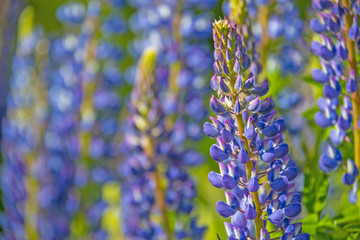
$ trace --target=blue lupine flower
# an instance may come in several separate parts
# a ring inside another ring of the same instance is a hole
[[[76,75],[81,83],[81,105],[79,109],[80,114],[78,132],[79,150],[79,154],[84,161],[77,161],[77,169],[81,169],[86,176],[85,183],[76,186],[81,199],[76,214],[81,214],[87,210],[86,221],[88,231],[78,236],[85,237],[90,236],[94,238],[103,237],[109,235],[108,229],[104,230],[102,222],[106,221],[105,216],[106,212],[113,207],[113,203],[105,198],[103,191],[115,180],[116,172],[111,167],[119,156],[119,152],[116,148],[115,140],[117,137],[119,125],[117,118],[122,106],[122,96],[118,93],[119,89],[122,85],[121,72],[116,66],[123,57],[124,53],[114,44],[110,43],[109,39],[120,34],[125,30],[123,20],[121,17],[121,8],[117,7],[122,5],[110,5],[114,2],[109,2],[108,6],[103,2],[95,0],[88,3],[85,21],[79,34],[79,37],[83,42],[78,45],[78,53],[82,51],[81,57],[77,56],[76,61],[78,66]],[[104,19],[99,16],[106,7],[111,7],[112,13]],[[90,186],[94,188],[90,195],[82,190]],[[103,33],[99,39],[97,36],[100,30]],[[112,14],[119,14],[115,20]],[[108,68],[110,65],[112,68],[110,74]]]
[[[357,5],[347,6],[346,3],[335,3],[325,0],[313,0],[313,6],[318,14],[319,19],[313,19],[310,24],[313,31],[319,34],[322,40],[322,43],[315,41],[312,44],[312,51],[321,58],[322,69],[314,69],[312,75],[317,82],[324,84],[323,93],[325,97],[318,100],[318,106],[320,111],[315,114],[315,121],[321,128],[331,128],[329,138],[330,142],[326,148],[325,152],[321,155],[319,163],[321,168],[326,172],[331,172],[337,169],[342,162],[342,158],[341,153],[338,147],[342,145],[348,134],[359,131],[357,127],[358,112],[351,109],[360,107],[360,101],[358,95],[358,77],[355,48],[359,35],[359,29],[357,19]],[[348,168],[350,172],[346,173],[343,178],[343,182],[347,185],[353,184],[358,175],[356,170],[359,166],[352,167],[352,160],[348,160]],[[359,163],[360,159],[359,146],[358,140],[355,140],[354,147],[354,154],[355,162]],[[345,89],[341,87],[341,80],[346,80]],[[347,69],[341,62],[346,61],[349,63]],[[340,24],[345,30],[340,32]],[[353,94],[351,99],[346,95]],[[346,77],[345,69],[348,72]],[[342,99],[338,98],[343,95]]]
[[[1,223],[4,230],[3,237],[7,239],[26,239],[26,228],[36,230],[36,226],[29,222],[29,217],[34,217],[36,213],[32,211],[28,211],[28,215],[24,214],[27,208],[29,194],[37,194],[27,188],[27,179],[29,179],[29,168],[34,167],[39,161],[36,149],[40,144],[41,140],[36,131],[41,131],[41,126],[44,122],[44,110],[38,101],[44,101],[43,96],[33,95],[42,87],[36,79],[37,75],[34,75],[35,59],[38,55],[36,49],[41,38],[41,31],[33,31],[31,34],[20,39],[16,51],[12,64],[12,70],[8,96],[7,101],[7,114],[2,125],[3,138],[2,142],[3,160],[1,174],[2,198],[4,206],[4,219]],[[36,156],[31,163],[27,160],[30,154]],[[30,118],[32,113],[34,119]],[[31,186],[36,187],[33,182]],[[34,180],[34,176],[30,179]],[[39,124],[34,125],[34,122]]]
[[[210,104],[218,119],[211,118],[212,123],[204,123],[204,131],[206,135],[216,139],[217,143],[210,148],[210,156],[219,163],[220,173],[210,172],[208,176],[210,183],[216,187],[226,189],[226,202],[220,201],[215,205],[219,214],[226,218],[231,218],[231,223],[225,222],[227,233],[230,239],[245,239],[250,237],[249,220],[254,220],[257,238],[267,239],[266,224],[268,220],[278,226],[285,229],[290,226],[292,221],[301,211],[301,206],[297,197],[291,202],[292,196],[294,196],[294,180],[298,173],[296,167],[287,165],[290,159],[288,155],[289,149],[288,145],[283,142],[281,133],[285,127],[282,119],[275,119],[276,111],[273,111],[273,103],[268,99],[261,101],[259,97],[265,95],[269,88],[267,81],[257,84],[252,73],[246,78],[248,64],[242,64],[238,72],[232,70],[236,59],[241,63],[248,60],[246,49],[242,55],[236,55],[236,49],[244,48],[242,38],[238,35],[236,26],[232,26],[226,18],[213,23],[213,29],[215,52],[220,52],[224,55],[229,55],[227,61],[213,69],[215,74],[211,80],[212,86],[216,86],[218,97],[212,96]],[[296,237],[309,236],[298,231],[290,236]],[[247,133],[252,126],[255,130],[251,134]],[[268,216],[260,219],[265,211]],[[268,181],[260,180],[267,176]],[[266,193],[266,185],[270,187]],[[252,81],[256,84],[247,84]],[[262,203],[258,196],[261,195]],[[218,60],[214,59],[216,65]]]
[[[83,4],[78,2],[74,2],[74,3],[65,4],[59,7],[56,13],[57,17],[62,23],[69,24],[73,24],[75,25],[80,24],[84,21],[85,15],[85,8]]]
[[[253,57],[253,67],[252,71],[256,75],[262,71],[262,67],[267,67],[265,62],[271,62],[270,58],[277,62],[282,74],[298,73],[303,69],[304,61],[304,54],[301,54],[304,45],[302,37],[304,30],[303,22],[300,20],[299,11],[293,1],[283,0],[270,5],[267,1],[255,1],[257,0],[245,1],[239,0],[237,1],[230,1],[228,8],[231,9],[230,13],[231,21],[240,25],[240,32],[243,36],[248,48],[249,55]],[[269,47],[272,40],[281,41],[281,46],[280,51],[272,51]],[[321,31],[323,27],[320,21],[314,20],[313,25]],[[258,22],[257,20],[261,14],[265,14],[266,21],[262,22]],[[258,53],[267,55],[262,57],[264,66],[259,65],[260,60]],[[262,11],[266,8],[266,12]]]
[[[201,127],[197,124],[207,115],[201,96],[206,93],[205,75],[212,63],[208,58],[209,48],[202,40],[211,36],[211,25],[209,21],[211,15],[208,11],[200,14],[193,10],[204,7],[209,8],[214,4],[208,1],[185,1],[181,9],[177,7],[177,1],[160,1],[156,2],[150,1],[130,1],[137,10],[134,15],[130,17],[131,28],[137,35],[131,46],[134,56],[138,57],[147,46],[155,47],[159,55],[156,68],[156,82],[157,96],[154,103],[160,104],[157,110],[160,117],[157,129],[163,129],[161,120],[167,123],[166,128],[158,138],[159,142],[154,147],[159,150],[157,154],[162,160],[158,164],[162,164],[166,159],[167,166],[165,175],[168,181],[165,191],[166,204],[171,209],[175,209],[178,215],[189,214],[192,210],[192,200],[196,194],[194,184],[186,171],[186,167],[200,163],[203,158],[195,152],[183,147],[185,142],[192,140],[197,140],[201,138]],[[174,233],[176,237],[200,239],[204,229],[197,227],[195,219],[192,220],[192,227],[178,219]],[[141,217],[131,223],[135,225],[124,225],[128,231],[127,236],[136,237],[135,227]],[[161,229],[166,232],[166,227],[162,225]],[[172,25],[179,24],[179,30]],[[184,10],[182,15],[178,10]],[[183,188],[178,185],[183,182]],[[153,215],[152,210],[148,214]],[[129,199],[134,197],[129,195]]]

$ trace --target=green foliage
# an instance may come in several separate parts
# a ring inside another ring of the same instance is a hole
[[[359,239],[360,233],[360,223],[358,219],[354,217],[354,211],[358,211],[358,208],[355,206],[351,206],[345,211],[341,214],[333,218],[331,218],[328,214],[320,220],[319,216],[316,214],[312,214],[307,217],[303,220],[303,231],[307,232],[311,235],[312,239],[333,240],[344,240]]]
[[[304,76],[303,79],[305,82],[314,86],[317,88],[321,88],[322,90],[323,85],[320,83],[316,81],[310,76]]]
[[[303,201],[307,214],[307,216],[302,220],[303,224],[303,231],[307,232],[311,235],[312,239],[337,240],[342,240],[359,239],[360,235],[360,227],[359,210],[358,206],[349,204],[347,197],[347,193],[341,198],[338,194],[330,196],[330,188],[332,187],[340,185],[340,188],[344,188],[341,182],[332,180],[329,175],[320,170],[318,166],[318,161],[321,150],[319,145],[324,141],[327,136],[326,131],[322,130],[314,125],[314,131],[316,134],[315,150],[312,156],[308,154],[304,169],[304,178]],[[329,206],[333,211],[337,208],[342,209],[341,212],[332,217],[328,213]],[[309,109],[308,113],[304,113],[304,117],[309,117],[313,113],[314,109]],[[341,176],[334,176],[334,179],[341,179]],[[333,206],[337,204],[339,206]]]

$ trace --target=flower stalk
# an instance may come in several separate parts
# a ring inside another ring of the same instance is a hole
[[[219,163],[220,173],[211,171],[208,176],[210,183],[216,187],[225,189],[226,202],[218,201],[216,207],[219,214],[225,218],[231,218],[231,223],[224,222],[229,239],[234,240],[250,238],[249,225],[254,224],[257,240],[264,240],[274,233],[265,227],[268,220],[283,232],[283,239],[310,239],[309,234],[299,232],[301,223],[292,224],[293,220],[301,211],[301,198],[298,193],[293,193],[295,185],[294,181],[298,171],[296,167],[289,165],[290,157],[288,156],[289,148],[283,141],[281,132],[286,129],[283,119],[275,119],[274,104],[270,97],[262,100],[259,98],[266,95],[269,89],[268,80],[257,83],[253,74],[248,72],[251,65],[251,61],[244,44],[243,38],[238,32],[237,26],[232,24],[226,19],[213,22],[214,56],[215,61],[213,67],[214,75],[210,82],[212,89],[217,92],[217,98],[213,95],[210,100],[210,106],[217,118],[210,117],[212,123],[205,123],[203,129],[206,135],[217,140],[215,144],[210,147],[210,156]]]
[[[354,140],[354,160],[358,169],[360,169],[360,130],[359,126],[360,106],[360,99],[359,90],[351,93],[351,98],[353,109],[352,111]],[[349,75],[350,76],[352,70],[354,71],[357,84],[359,87],[358,71],[356,55],[355,48],[356,41],[350,40],[349,33],[350,29],[353,24],[353,16],[348,10],[345,14],[344,24],[345,26],[345,34],[346,46],[348,50]],[[344,8],[351,9],[351,4],[349,0],[343,0]]]
[[[347,0],[333,2],[328,0],[320,1],[313,1],[312,4],[314,9],[318,11],[318,18],[311,19],[310,26],[314,32],[320,34],[321,42],[317,41],[313,41],[311,47],[313,52],[321,58],[321,69],[313,69],[312,76],[315,81],[324,84],[323,92],[324,96],[318,100],[318,106],[320,111],[315,114],[315,122],[322,128],[332,128],[330,132],[329,141],[326,148],[320,157],[319,164],[322,169],[328,173],[334,171],[342,164],[346,170],[342,179],[345,185],[354,186],[349,195],[349,200],[352,204],[357,202],[358,183],[358,179],[360,163],[360,133],[359,124],[360,104],[358,70],[356,55],[356,44],[359,39],[359,28],[357,20],[357,13],[359,6],[359,1],[351,2]],[[353,159],[347,159],[345,164],[340,148],[349,133],[353,138],[353,148],[354,152]],[[346,80],[345,89],[343,89],[340,82]],[[347,66],[342,64],[342,62],[348,62]]]
[[[255,223],[255,227],[256,235],[257,239],[260,239],[260,231],[264,226],[261,218],[262,212],[261,206],[258,193],[256,192],[251,192],[252,197],[253,196],[255,207],[257,214],[256,218],[254,219]],[[244,141],[246,150],[249,154],[249,158],[251,158],[249,145],[248,141],[249,140],[245,138],[244,133],[244,128],[245,126],[241,115],[235,113],[236,120],[238,127],[240,138]],[[254,162],[250,161],[245,164],[246,168],[247,182],[251,181],[250,180],[251,174],[251,170],[253,167],[253,163]],[[236,100],[238,96],[235,93],[234,85],[235,85],[235,81],[232,81],[234,84],[231,84],[231,93],[233,101],[233,105],[235,106]]]

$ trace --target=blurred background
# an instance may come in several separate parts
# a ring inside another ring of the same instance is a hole
[[[123,141],[128,139],[128,121],[132,111],[130,101],[137,73],[137,64],[145,48],[152,46],[158,50],[156,73],[160,101],[167,116],[171,116],[172,129],[167,137],[169,141],[199,154],[201,161],[186,168],[197,188],[191,213],[197,220],[197,225],[206,227],[204,239],[217,239],[216,235],[225,236],[224,221],[215,210],[216,201],[225,199],[223,191],[213,187],[206,178],[210,170],[217,171],[219,165],[208,156],[213,140],[203,136],[202,126],[210,113],[208,106],[213,59],[212,20],[239,12],[229,2],[218,0],[184,0],[180,1],[162,0],[95,0],[91,1],[31,0],[0,0],[0,106],[2,154],[1,163],[1,239],[124,239],[122,209],[128,207],[121,201],[127,178],[122,167],[129,157],[129,148]],[[328,177],[318,169],[319,147],[329,133],[320,129],[312,120],[317,108],[314,103],[323,88],[311,78],[311,68],[319,65],[316,58],[310,54],[309,43],[313,37],[308,23],[313,15],[310,0],[281,0],[264,3],[260,1],[249,1],[249,14],[254,21],[250,23],[256,47],[263,68],[258,77],[264,79],[266,75],[270,82],[269,96],[273,97],[280,115],[284,117],[288,128],[286,138],[291,147],[292,157],[301,170],[299,189],[303,189],[303,228],[315,239],[359,239],[357,216],[351,213],[360,211],[357,206],[349,204],[347,194],[350,190],[335,181],[339,176]],[[151,96],[152,88],[140,93]],[[176,215],[171,215],[170,222],[175,222]]]

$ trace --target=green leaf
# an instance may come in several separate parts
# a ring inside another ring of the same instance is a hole
[[[347,225],[356,224],[360,224],[360,222],[359,215],[357,214],[359,211],[359,209],[357,205],[352,205],[348,204],[348,207],[344,209],[341,213],[333,218],[336,224],[340,226],[344,227]]]
[[[329,215],[328,213],[324,218],[319,221],[318,226],[319,227],[323,227],[329,229],[335,229],[335,226],[330,216]]]
[[[312,214],[306,217],[307,218],[302,219],[302,225],[303,231],[308,233],[312,236],[316,235],[317,228],[317,224],[319,219],[317,214]]]
[[[347,240],[359,240],[360,234],[358,233],[353,233],[349,235],[346,239]]]
[[[313,76],[304,76],[303,79],[304,81],[312,85],[317,87],[322,88],[323,85],[320,83],[316,81],[311,77]]]
[[[312,175],[310,170],[308,169],[306,169],[304,173],[305,175],[304,183],[303,196],[303,203],[305,206],[308,212],[313,213],[314,213],[314,204],[316,193],[314,188],[315,186],[315,179]]]
[[[316,191],[316,200],[314,204],[315,205],[314,208],[315,212],[321,212],[323,209],[325,205],[328,191],[329,185],[330,184],[329,181],[330,180],[329,176],[323,173],[319,176],[316,176],[317,180],[318,179],[317,183],[318,183]]]
[[[319,232],[314,236],[313,235],[311,239],[322,240],[334,240],[329,233]]]
[[[343,227],[344,229],[349,231],[352,232],[360,232],[360,223],[351,223],[353,224],[349,224]]]
[[[312,120],[313,120],[315,113],[319,111],[319,109],[316,105],[314,106],[311,108],[310,108],[303,112],[302,116],[307,119]]]
[[[350,233],[347,231],[341,228],[337,227],[334,231],[331,232],[331,236],[335,239],[340,239],[338,240],[346,239],[346,238]]]

